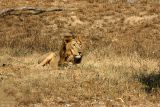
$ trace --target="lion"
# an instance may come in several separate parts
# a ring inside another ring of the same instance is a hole
[[[46,57],[39,61],[39,65],[44,66],[48,64],[52,64],[50,63],[56,64],[56,62],[59,67],[64,67],[70,65],[82,63],[81,62],[83,56],[82,51],[82,41],[80,37],[81,36],[77,36],[71,35],[73,36],[65,36],[63,40],[62,45],[59,52],[59,55],[55,55],[57,54],[53,52],[51,52],[45,55]],[[57,57],[59,57],[57,63],[56,61]]]

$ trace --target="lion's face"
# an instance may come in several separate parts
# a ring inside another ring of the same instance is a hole
[[[73,64],[77,64],[81,62],[82,58],[82,43],[80,37],[76,36],[78,37],[74,37],[70,36],[68,37],[66,37],[64,38],[64,42],[62,48],[60,52],[60,57],[59,64],[62,65],[65,63],[67,63],[71,62]]]
[[[70,51],[72,56],[72,57],[71,61],[75,64],[77,64],[81,62],[82,56],[82,45],[81,41],[77,38],[75,38],[71,40],[66,46],[67,50],[65,51]]]

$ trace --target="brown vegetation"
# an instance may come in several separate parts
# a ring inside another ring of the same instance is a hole
[[[108,107],[112,106],[121,107],[125,106],[130,107],[134,106],[141,107],[160,107],[160,101],[160,42],[160,4],[158,0],[117,0],[116,2],[113,0],[62,0],[58,1],[54,0],[11,0],[0,0],[0,13],[6,9],[24,7],[34,7],[44,9],[62,8],[62,11],[42,12],[35,14],[30,14],[30,10],[26,11],[16,10],[11,11],[15,14],[8,14],[4,16],[0,16],[0,106],[5,107],[20,107],[27,106],[34,107],[38,106],[43,107],[58,106],[89,107],[104,106]],[[82,64],[74,66],[68,69],[60,70],[56,68],[48,66],[42,67],[37,67],[38,58],[43,54],[50,51],[54,52],[58,52],[60,48],[64,34],[69,32],[74,32],[78,35],[82,36],[84,40],[84,56],[82,62]],[[132,3],[128,1],[136,1]]]

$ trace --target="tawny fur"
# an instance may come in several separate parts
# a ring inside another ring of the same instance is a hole
[[[38,64],[39,62],[39,65],[44,66],[51,63],[52,60],[53,62],[56,58],[56,54],[52,52],[50,53],[48,53],[42,56],[43,57],[39,60]]]

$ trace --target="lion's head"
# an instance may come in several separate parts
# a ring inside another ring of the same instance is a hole
[[[77,64],[81,62],[83,54],[82,56],[82,42],[80,36],[65,36],[63,42],[62,46],[60,50],[60,59],[58,64],[61,66],[62,65],[71,63],[73,64]]]

